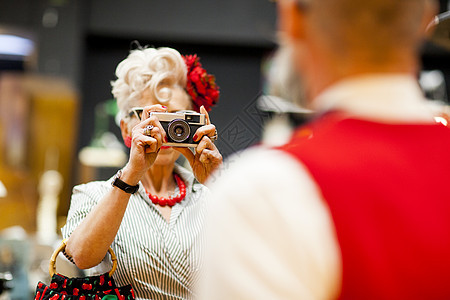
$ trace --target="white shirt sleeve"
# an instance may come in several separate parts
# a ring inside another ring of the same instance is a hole
[[[277,150],[253,149],[247,150],[228,159],[213,183],[210,184],[213,197],[207,227],[208,243],[204,275],[199,286],[199,295],[201,300],[212,299],[334,299],[339,292],[341,280],[341,262],[339,248],[328,208],[321,197],[320,191],[303,165],[287,154]]]

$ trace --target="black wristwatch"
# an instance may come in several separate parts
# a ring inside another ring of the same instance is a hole
[[[112,182],[112,186],[115,186],[127,193],[133,194],[138,191],[139,187],[139,184],[134,186],[132,186],[126,183],[120,179],[120,178],[122,174],[122,170],[120,169],[116,174]]]

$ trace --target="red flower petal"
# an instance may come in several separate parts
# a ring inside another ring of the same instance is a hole
[[[220,94],[219,89],[215,82],[215,76],[207,73],[205,69],[203,69],[201,64],[197,55],[189,55],[183,56],[185,62],[187,67],[187,77],[188,81],[186,85],[186,90],[192,99],[194,108],[197,112],[202,105],[203,105],[207,111],[210,111],[211,107],[217,103]]]

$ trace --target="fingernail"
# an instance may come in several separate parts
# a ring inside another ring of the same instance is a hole
[[[197,141],[198,137],[198,135],[196,134],[194,134],[193,139],[195,141]]]
[[[167,106],[162,105],[161,104],[162,108],[167,109]]]

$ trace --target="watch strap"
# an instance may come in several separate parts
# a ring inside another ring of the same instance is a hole
[[[126,183],[122,180],[120,178],[122,174],[122,170],[119,170],[115,176],[112,182],[112,186],[113,186],[117,187],[127,193],[133,194],[138,191],[139,187],[139,184],[133,186]]]

